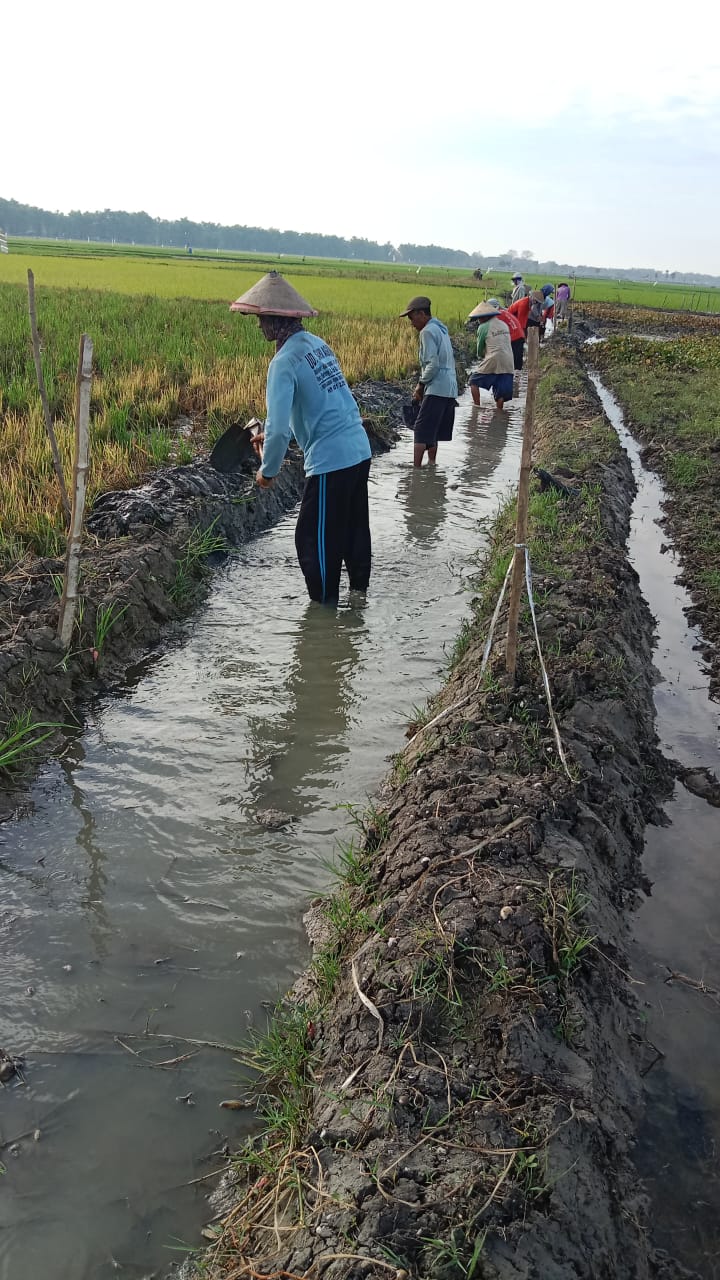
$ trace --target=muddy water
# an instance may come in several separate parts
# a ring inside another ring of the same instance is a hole
[[[665,810],[669,826],[648,828],[643,865],[653,889],[635,917],[634,973],[646,984],[640,995],[647,1015],[647,1035],[663,1056],[646,1077],[650,1103],[636,1160],[653,1196],[657,1241],[705,1277],[720,1277],[720,1176],[716,1154],[720,1138],[720,1000],[677,981],[665,982],[671,969],[720,992],[720,811],[689,793],[679,782]],[[708,766],[720,776],[720,707],[709,699],[707,678],[697,652],[698,632],[687,624],[684,612],[692,601],[677,581],[680,565],[658,525],[666,495],[658,476],[642,467],[637,444],[624,426],[622,411],[612,395],[594,378],[606,411],[630,457],[638,486],[629,541],[630,557],[640,577],[642,590],[658,623],[654,661],[660,676],[655,692],[658,731],[664,751],[684,765]]]
[[[308,605],[293,551],[293,516],[241,552],[217,578],[211,601],[174,650],[135,673],[133,688],[95,708],[86,730],[34,786],[28,816],[0,831],[1,1045],[27,1055],[26,1086],[0,1089],[0,1138],[28,1135],[0,1155],[8,1171],[0,1182],[0,1277],[5,1280],[81,1280],[144,1276],[173,1260],[171,1248],[199,1242],[204,1185],[187,1185],[221,1165],[225,1134],[235,1143],[253,1122],[245,1113],[220,1110],[219,1101],[238,1095],[240,1070],[232,1053],[192,1041],[234,1045],[266,1019],[263,1005],[288,987],[308,957],[300,915],[313,893],[327,885],[336,836],[348,834],[344,802],[362,802],[386,773],[388,754],[401,748],[411,708],[437,689],[469,598],[470,559],[482,543],[481,525],[517,477],[522,403],[505,413],[473,408],[464,396],[452,446],[440,446],[439,466],[416,472],[409,466],[410,438],[371,468],[374,577],[366,606],[332,611]],[[253,814],[271,806],[296,819],[286,831],[262,830]]]

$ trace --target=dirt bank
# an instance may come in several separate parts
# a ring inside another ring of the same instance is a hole
[[[504,676],[501,633],[484,679],[478,673],[487,627],[513,544],[513,509],[500,513],[470,624],[459,637],[452,676],[399,757],[375,806],[357,815],[357,837],[342,852],[344,875],[337,892],[309,912],[314,964],[251,1054],[264,1129],[238,1152],[213,1220],[201,1274],[213,1277],[374,1277],[631,1280],[684,1275],[680,1266],[653,1248],[647,1201],[632,1164],[632,1142],[642,1108],[642,1076],[656,1056],[643,1031],[625,961],[626,919],[640,884],[644,828],[670,779],[653,731],[651,619],[624,551],[633,486],[630,468],[571,349],[557,344],[544,360],[537,457],[548,470],[563,468],[576,495],[537,490],[532,497],[530,545],[538,623],[571,776],[558,761],[525,609],[517,684]]]
[[[271,490],[260,491],[254,483],[254,464],[224,476],[202,461],[155,471],[140,489],[102,495],[89,518],[81,572],[81,602],[74,640],[67,655],[56,640],[62,560],[25,561],[0,580],[0,739],[5,739],[27,722],[75,724],[87,699],[122,682],[129,667],[159,643],[172,643],[172,628],[195,607],[210,583],[209,569],[242,543],[274,524],[299,499],[303,482],[302,455],[294,449]],[[374,452],[385,450],[401,439],[401,406],[408,394],[405,386],[367,382],[354,387]],[[10,772],[0,768],[0,816],[13,810],[22,800],[27,781],[42,754],[57,748],[60,734],[48,736]],[[23,739],[41,738],[45,729]]]

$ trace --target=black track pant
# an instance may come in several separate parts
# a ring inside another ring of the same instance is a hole
[[[370,459],[351,467],[306,478],[295,534],[296,551],[311,600],[332,604],[337,601],[343,560],[347,568],[351,589],[365,590],[369,583],[371,564],[371,546],[368,505],[368,481]]]

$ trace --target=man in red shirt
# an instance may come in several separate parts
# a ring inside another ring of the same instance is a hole
[[[511,304],[508,310],[510,314],[514,315],[522,327],[524,336],[526,336],[528,325],[529,312],[531,301],[530,294]]]

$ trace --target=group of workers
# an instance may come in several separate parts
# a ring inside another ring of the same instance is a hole
[[[491,391],[498,409],[502,409],[507,401],[513,398],[514,375],[523,368],[524,346],[528,330],[532,326],[538,327],[541,342],[545,336],[547,323],[554,318],[554,286],[548,283],[539,290],[532,290],[525,285],[520,274],[512,276],[514,286],[509,307],[504,307],[498,298],[491,298],[480,304],[470,314],[468,324],[478,323],[477,334],[477,354],[480,364],[469,380],[473,402],[480,405],[480,388]]]
[[[270,488],[279,471],[292,435],[304,453],[305,482],[295,533],[296,551],[311,600],[326,604],[337,604],[343,562],[348,573],[351,596],[363,597],[369,584],[371,565],[368,489],[371,449],[356,402],[342,373],[337,357],[323,339],[303,329],[302,319],[319,314],[279,273],[273,270],[233,303],[230,310],[257,316],[263,336],[276,347],[267,373],[265,427],[253,437],[253,446],[260,461],[255,480],[261,488]],[[494,298],[480,304],[470,313],[469,324],[477,323],[478,369],[469,378],[473,403],[480,404],[480,387],[492,391],[498,410],[513,396],[514,373],[522,369],[524,343],[529,325],[536,324],[541,331],[554,314],[553,285],[534,292],[515,274],[510,306]],[[436,461],[438,441],[451,441],[458,390],[454,355],[447,327],[431,314],[430,298],[417,295],[402,312],[419,335],[420,376],[414,391],[414,466],[421,467],[426,452],[430,463]],[[563,288],[563,314],[566,318],[569,287],[558,286],[558,316]]]

